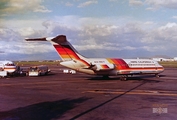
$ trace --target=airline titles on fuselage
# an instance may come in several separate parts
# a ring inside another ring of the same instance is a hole
[[[104,63],[106,62],[102,60],[101,60],[97,61],[94,61],[95,64],[101,63],[99,64]]]
[[[130,61],[130,63],[155,63],[152,61]]]
[[[130,61],[128,65],[132,67],[135,66],[156,66],[156,63],[154,61],[150,60],[149,61],[143,60],[138,60],[136,61]]]

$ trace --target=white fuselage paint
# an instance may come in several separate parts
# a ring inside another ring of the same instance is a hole
[[[111,69],[102,69],[98,68],[94,69],[89,69],[88,66],[84,65],[84,64],[77,60],[73,60],[61,62],[60,64],[64,66],[75,70],[81,72],[89,74],[106,75],[111,75],[134,74],[158,74],[162,72],[164,70],[162,66],[158,64],[158,62],[148,59],[121,59],[125,62],[128,67],[123,69],[119,69],[119,68],[116,63],[111,63],[107,60],[112,58],[105,59],[103,58],[90,58],[88,59],[84,59],[85,61],[91,65],[94,65],[98,67],[102,65],[106,65]],[[119,64],[121,67],[121,65],[124,66],[125,64]]]
[[[7,73],[12,73],[16,71],[16,65],[11,61],[0,61],[0,70],[3,71],[7,71]]]

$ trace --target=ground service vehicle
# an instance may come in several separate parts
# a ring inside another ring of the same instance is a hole
[[[50,71],[51,70],[47,68],[49,67],[45,65],[40,65],[38,66],[33,66],[29,68],[28,75],[31,76],[36,76],[45,75],[49,73]]]
[[[6,77],[7,75],[7,71],[0,71],[0,77]]]

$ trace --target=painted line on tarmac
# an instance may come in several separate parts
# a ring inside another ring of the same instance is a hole
[[[177,80],[177,78],[175,77],[160,77],[163,79],[176,80]]]
[[[12,84],[7,83],[3,84],[4,83],[0,84],[0,87],[11,86],[25,85],[36,85],[49,84],[56,84],[57,83],[58,85],[59,81],[54,81],[56,82],[40,82],[26,83],[14,83],[16,84],[10,83]]]
[[[49,84],[47,85],[56,84],[54,85],[59,84],[62,82],[66,81],[68,83],[73,83],[84,82],[82,81],[77,81],[71,80],[73,81],[69,80],[71,81],[65,80],[61,80],[63,81],[60,80],[58,81],[54,81],[50,82],[52,81],[42,82],[37,82],[23,83],[2,83],[1,82],[0,87],[10,86],[14,86],[27,85],[42,85]]]
[[[23,86],[23,88],[27,88],[28,89],[35,88],[33,89],[38,88],[46,88],[46,84],[36,84],[38,85],[28,86]],[[51,88],[49,87],[61,87],[63,85],[57,84],[52,84],[54,85],[51,84],[47,87]]]
[[[149,95],[164,96],[177,96],[177,93],[174,91],[159,91],[145,90],[134,90],[136,91],[131,91],[126,93],[126,94],[139,95]],[[107,94],[123,94],[127,91],[123,91],[121,90],[122,91],[107,90],[91,90],[89,91],[85,91],[91,93]]]
[[[107,84],[111,83],[109,84],[114,83],[118,83],[118,81],[110,82],[104,82],[100,81],[100,82],[88,83],[89,84],[106,84],[109,83]]]

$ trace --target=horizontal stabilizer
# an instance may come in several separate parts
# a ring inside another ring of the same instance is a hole
[[[33,38],[27,38],[24,40],[29,41],[49,41],[53,46],[56,50],[59,55],[62,59],[64,61],[72,60],[76,60],[85,59],[83,56],[78,53],[75,49],[67,40],[66,36],[64,35],[59,35],[55,37],[49,37]],[[90,66],[86,64],[89,64],[83,60],[81,60],[82,62],[88,66]]]
[[[56,37],[51,37],[37,38],[27,38],[24,40],[29,41],[53,41],[54,43],[58,43],[59,44],[67,42],[66,37],[65,35],[59,35]]]
[[[24,40],[29,41],[47,41],[46,38],[39,38],[29,39],[27,38]]]

